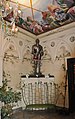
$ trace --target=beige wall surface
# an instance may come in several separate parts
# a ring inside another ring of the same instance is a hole
[[[41,71],[44,75],[48,75],[49,74],[54,75],[55,79],[55,83],[61,86],[61,87],[59,90],[60,94],[62,92],[63,95],[64,91],[63,86],[65,82],[66,69],[65,71],[64,68],[65,67],[67,62],[65,62],[68,57],[75,57],[75,23],[71,23],[70,25],[63,26],[54,30],[51,31],[44,34],[42,34],[38,36],[33,35],[27,32],[23,33],[24,32],[18,32],[17,34],[13,35],[9,35],[5,34],[1,29],[0,34],[0,52],[1,50],[0,59],[0,79],[1,77],[0,83],[3,78],[2,75],[4,70],[5,76],[6,78],[12,82],[8,84],[11,86],[15,89],[20,89],[19,85],[20,83],[21,77],[22,75],[31,74],[33,71],[32,54],[31,55],[32,49],[32,45],[35,44],[35,39],[39,37],[40,43],[43,46],[44,54],[41,61]],[[60,98],[58,102],[60,106],[61,105],[63,105],[63,99],[61,102],[62,95],[60,95]],[[68,101],[67,102],[68,104]],[[62,101],[62,104],[61,103]]]

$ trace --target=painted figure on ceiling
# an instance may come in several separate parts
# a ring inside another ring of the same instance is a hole
[[[51,15],[58,21],[62,21],[66,19],[66,15],[64,11],[64,10],[57,6],[53,5],[49,4],[51,5],[48,5],[48,10],[49,10]]]
[[[67,5],[68,9],[69,8],[75,5],[75,0],[54,0],[62,7],[63,5]]]
[[[75,6],[74,6],[70,8],[67,13],[70,18],[74,21],[75,21]]]
[[[29,27],[31,31],[32,32],[36,34],[42,33],[43,31],[42,27],[39,23],[38,21],[32,19],[32,17],[28,16],[27,18],[27,22],[29,25]]]
[[[0,0],[3,2],[0,2],[0,5],[2,5],[2,16],[4,16],[4,19],[11,22],[11,26],[14,19],[15,23],[15,24],[24,29],[30,32],[36,34],[34,35],[38,35],[45,32],[61,26],[71,22],[75,21],[75,0],[51,0],[47,6],[47,11],[42,11],[38,10],[36,13],[35,11],[34,16],[35,16],[36,16],[36,14],[37,12],[37,19],[34,17],[35,19],[32,18],[32,16],[23,16],[25,15],[21,16],[18,12],[17,14],[18,10],[18,7],[17,9],[18,5],[15,9],[12,6],[11,8],[13,9],[8,9],[10,5],[8,1],[6,0]],[[5,4],[7,1],[7,5]],[[41,13],[41,15],[39,14],[38,13]]]
[[[61,25],[60,24],[58,21],[55,20],[57,19],[53,18],[55,17],[51,15],[49,11],[46,11],[42,12],[42,27],[44,31],[51,30],[49,29],[55,28]]]

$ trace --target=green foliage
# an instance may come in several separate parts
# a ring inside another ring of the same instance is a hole
[[[0,89],[0,101],[4,103],[4,107],[3,105],[1,110],[2,118],[3,119],[9,119],[9,116],[12,112],[12,105],[10,104],[16,103],[21,100],[21,93],[20,92],[12,91],[14,90],[10,87],[8,87],[7,82],[8,84],[8,80],[6,78],[3,82],[2,88],[1,86]]]
[[[12,114],[12,109],[11,105],[7,104],[6,105],[2,107],[1,112],[1,118],[4,119],[10,119],[10,115]]]

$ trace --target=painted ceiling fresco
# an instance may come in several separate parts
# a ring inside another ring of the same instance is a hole
[[[75,0],[18,0],[20,1],[12,0],[7,1],[9,0],[7,0],[5,6],[3,6],[4,12],[3,10],[3,14],[5,13],[4,19],[10,21],[12,25],[15,21],[15,24],[24,29],[36,35],[38,35],[42,33],[44,33],[51,30],[62,26],[63,25],[70,23],[75,21]],[[8,9],[11,8],[10,10]],[[5,0],[1,0],[3,1]]]

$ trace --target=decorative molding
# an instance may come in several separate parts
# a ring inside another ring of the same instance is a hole
[[[69,42],[74,42],[75,40],[75,36],[71,36],[69,40],[71,41]]]
[[[51,47],[54,47],[55,46],[55,42],[51,42]]]
[[[19,41],[19,45],[22,46],[23,46],[23,42],[21,41]]]
[[[63,32],[64,31],[75,27],[75,22],[68,24],[55,29],[50,31],[43,34],[38,35],[38,38],[41,38],[46,37],[50,35],[57,34],[55,33]]]

